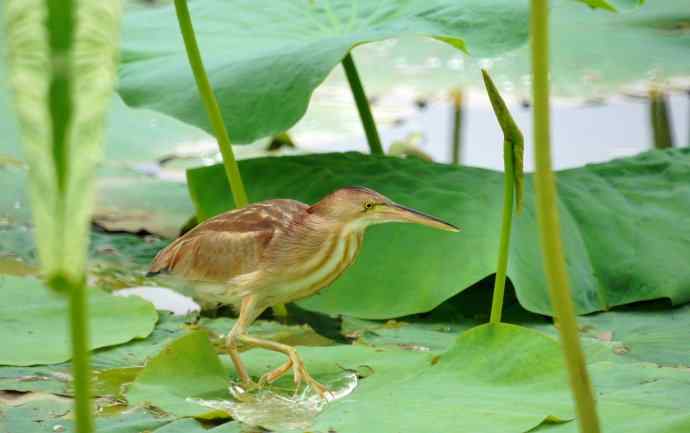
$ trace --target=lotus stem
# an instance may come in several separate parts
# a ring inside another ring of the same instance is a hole
[[[218,104],[204,67],[196,39],[188,7],[186,0],[174,0],[176,13],[190,64],[205,108],[207,112],[220,149],[226,174],[236,207],[240,208],[248,205],[248,200],[246,192],[223,118]],[[276,316],[286,317],[287,311],[283,304],[271,308]]]
[[[482,70],[483,79],[495,114],[504,136],[503,150],[504,168],[504,187],[502,219],[497,269],[495,278],[490,319],[490,323],[497,323],[501,322],[508,262],[513,212],[514,208],[520,209],[522,199],[524,138],[512,117],[498,91],[486,70]]]
[[[538,219],[542,252],[551,301],[557,323],[570,380],[570,385],[575,401],[580,433],[599,433],[600,429],[590,380],[587,371],[578,332],[562,246],[556,201],[557,197],[554,176],[551,165],[550,141],[549,84],[548,0],[531,0],[530,32],[534,115],[533,120],[536,172],[535,183]]]
[[[90,357],[88,343],[89,339],[87,289],[84,284],[74,286],[69,289],[70,303],[70,327],[73,356],[72,354],[73,375],[75,394],[75,404],[77,417],[77,433],[87,433],[93,431],[90,397],[91,393],[90,386]]]
[[[247,195],[245,189],[224,121],[217,101],[205,70],[197,42],[186,0],[174,0],[175,7],[179,25],[183,37],[188,59],[194,75],[201,98],[210,120],[212,128],[216,137],[223,160],[225,170],[236,207],[245,207],[248,203]]]
[[[352,92],[367,139],[371,154],[380,155],[384,154],[379,135],[369,104],[353,59],[349,52],[342,60],[342,64]]]
[[[71,90],[71,53],[76,25],[76,4],[71,0],[46,0],[48,30],[51,56],[54,61],[60,58],[61,62],[53,62],[51,73],[48,101],[52,130],[52,148],[56,179],[60,199],[64,200],[66,193],[69,168],[68,164],[69,148],[69,127],[73,113]],[[72,371],[75,395],[74,400],[76,431],[80,433],[90,433],[94,430],[90,399],[90,373],[88,339],[87,293],[83,283],[75,284],[63,276],[59,275],[48,278],[48,286],[69,297],[69,322],[71,334]],[[57,226],[66,223],[63,206],[58,206],[58,212],[54,217],[60,221]]]
[[[88,298],[88,289],[81,278],[79,282],[74,282],[58,274],[47,281],[48,286],[60,293],[64,294],[69,297],[70,332],[72,351],[72,373],[74,386],[76,422],[76,432],[81,433],[89,433],[94,431],[93,419],[91,409],[91,380],[89,345]]]
[[[672,127],[669,112],[667,96],[659,89],[653,88],[649,90],[650,112],[650,119],[653,133],[654,145],[655,149],[665,149],[673,147]]]
[[[459,165],[461,159],[462,137],[463,104],[463,92],[459,89],[455,89],[451,91],[451,95],[453,111],[452,138],[452,164]]]

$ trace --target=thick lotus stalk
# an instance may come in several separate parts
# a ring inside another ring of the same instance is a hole
[[[203,104],[206,110],[219,146],[230,187],[237,208],[245,207],[248,203],[247,196],[225,124],[217,101],[205,70],[195,35],[189,11],[186,0],[175,0],[175,8],[181,32],[183,37],[188,59],[194,75]]]
[[[548,0],[531,0],[531,17],[530,22],[533,102],[534,102],[534,129],[536,174],[535,181],[538,219],[542,252],[552,306],[560,335],[571,386],[576,405],[577,418],[581,433],[599,433],[600,431],[595,402],[582,348],[580,343],[561,240],[557,204],[557,195],[554,176],[551,166],[549,103],[549,87]]]

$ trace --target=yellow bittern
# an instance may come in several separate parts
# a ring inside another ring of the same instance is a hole
[[[246,386],[254,385],[241,360],[237,347],[238,343],[283,353],[289,358],[285,364],[262,376],[259,383],[271,383],[292,369],[295,383],[306,382],[323,396],[325,388],[310,376],[295,349],[291,346],[249,336],[246,329],[268,307],[309,297],[333,282],[352,264],[361,246],[365,229],[370,225],[389,222],[404,222],[420,224],[447,231],[458,231],[457,227],[441,220],[395,203],[381,194],[363,187],[346,187],[333,192],[312,206],[293,200],[283,199],[269,200],[221,214],[204,222],[177,239],[157,254],[147,275],[168,274],[183,280],[193,288],[195,298],[205,304],[212,303],[236,306],[240,316],[226,338],[227,349],[242,383]]]

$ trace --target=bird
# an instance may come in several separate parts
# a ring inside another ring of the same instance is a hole
[[[259,202],[212,217],[176,239],[156,255],[146,276],[161,276],[178,280],[192,287],[193,298],[204,304],[230,305],[240,314],[225,339],[225,345],[241,384],[248,389],[272,383],[292,370],[294,383],[298,386],[303,382],[309,385],[323,397],[328,392],[326,387],[315,380],[305,368],[304,363],[294,347],[273,341],[256,338],[248,334],[249,327],[263,311],[272,306],[307,298],[333,283],[354,261],[361,248],[365,229],[371,225],[392,222],[414,223],[456,233],[460,228],[438,218],[401,205],[370,188],[351,185],[332,192],[313,205],[290,199],[275,199]],[[261,376],[257,384],[251,378],[237,351],[240,343],[250,348],[261,348],[285,354],[287,361],[279,367]]]

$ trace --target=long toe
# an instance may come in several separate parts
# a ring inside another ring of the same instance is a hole
[[[317,381],[310,375],[303,365],[301,367],[301,371],[304,382],[305,382],[315,390],[320,396],[320,397],[328,399],[330,397],[332,397],[332,393],[328,390],[328,388]]]
[[[279,367],[269,372],[262,375],[259,381],[259,387],[264,385],[273,383],[288,372],[293,368],[293,364],[292,360],[288,360],[288,361]]]

